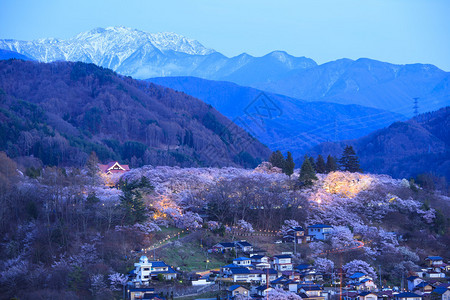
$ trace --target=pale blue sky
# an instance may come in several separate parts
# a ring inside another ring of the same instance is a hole
[[[150,32],[172,31],[198,40],[203,44],[228,56],[233,56],[245,52],[258,57],[274,50],[283,50],[293,55],[310,57],[320,63],[344,57],[355,59],[365,57],[396,63],[432,63],[445,70],[450,72],[450,0],[274,0],[270,1],[236,0],[109,0],[102,1],[86,0],[67,1],[25,0],[0,0],[0,38],[8,38],[28,40],[46,37],[67,38],[96,27],[103,27],[121,25]]]

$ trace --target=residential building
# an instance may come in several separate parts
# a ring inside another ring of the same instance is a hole
[[[233,285],[228,288],[228,295],[232,298],[238,295],[250,296],[249,295],[250,291],[246,288],[240,285]]]
[[[323,240],[327,239],[330,233],[333,229],[334,228],[330,225],[320,224],[316,224],[314,225],[308,226],[308,235],[313,236],[311,237],[315,240]]]
[[[100,175],[104,182],[106,186],[112,187],[116,185],[123,174],[129,171],[130,171],[130,169],[128,165],[122,165],[117,162],[118,161],[112,161],[114,162],[110,162],[107,164],[98,164],[98,167],[100,171]]]
[[[243,252],[248,253],[252,251],[253,251],[253,245],[248,242],[244,240],[240,241],[236,241],[235,244],[238,249]]]
[[[404,293],[394,294],[394,299],[397,300],[422,300],[422,296],[411,292],[402,292]]]
[[[152,278],[155,279],[161,273],[164,279],[168,280],[176,278],[176,271],[170,266],[166,264],[162,261],[149,261],[146,256],[141,256],[139,262],[134,264],[135,268],[134,273],[135,277],[133,281],[141,283],[148,283]]]
[[[429,283],[425,281],[423,281],[419,283],[419,284],[414,287],[412,291],[417,294],[421,295],[430,293],[433,291],[434,287],[434,286]]]
[[[440,266],[444,265],[443,258],[439,256],[428,256],[425,260],[425,261],[429,267],[442,267]]]
[[[450,300],[450,289],[445,287],[438,287],[434,289],[430,295],[432,300]]]
[[[409,291],[413,291],[413,289],[420,283],[424,280],[417,276],[411,276],[407,278],[408,289]]]
[[[376,300],[378,299],[378,295],[372,292],[363,292],[358,295],[358,300]]]
[[[242,266],[246,267],[250,266],[252,261],[251,260],[250,258],[243,257],[239,257],[235,259],[233,259],[233,264],[238,265],[236,266],[242,267]]]
[[[274,269],[278,271],[288,271],[293,270],[292,258],[291,255],[285,254],[281,254],[283,255],[275,255],[273,258],[273,263],[272,261],[273,267]]]
[[[211,250],[212,250],[215,252],[224,252],[229,251],[236,250],[236,247],[234,242],[222,242],[213,246]]]

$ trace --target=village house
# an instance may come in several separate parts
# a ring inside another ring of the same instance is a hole
[[[248,242],[244,240],[240,241],[236,241],[235,244],[236,248],[243,252],[248,253],[252,251],[253,251],[253,245]]]
[[[378,295],[372,292],[363,292],[358,295],[358,300],[376,300],[378,299]]]
[[[110,162],[107,164],[98,164],[98,167],[100,171],[100,175],[103,179],[106,186],[112,187],[117,184],[117,183],[122,175],[127,172],[131,170],[130,169],[128,165],[122,165],[117,162],[118,161],[112,161],[114,162]]]
[[[311,236],[313,240],[326,240],[333,229],[334,228],[330,225],[320,224],[316,224],[314,225],[308,226],[308,235],[310,235]]]
[[[234,264],[240,267],[247,267],[251,265],[251,259],[249,258],[243,257],[240,257],[233,259],[233,264]]]
[[[298,244],[305,243],[311,241],[311,236],[309,235],[305,235],[305,230],[301,227],[292,227],[288,229],[286,233],[283,237],[283,242],[288,243],[296,242]]]
[[[411,292],[402,292],[404,293],[394,294],[394,299],[397,300],[422,300],[422,296]]]
[[[450,300],[450,289],[447,287],[438,287],[434,289],[430,295],[430,298],[433,300]]]
[[[277,271],[272,268],[267,268],[269,269],[263,269],[261,275],[261,284],[266,284],[267,282],[267,277],[269,282],[270,282],[274,280],[279,277],[279,275]]]
[[[147,285],[149,281],[158,277],[159,274],[161,274],[165,280],[175,279],[177,274],[175,270],[170,266],[166,264],[162,261],[149,261],[146,256],[141,256],[139,262],[134,264],[135,268],[133,274],[135,277],[132,281]]]
[[[226,252],[236,250],[236,247],[234,242],[220,242],[212,247],[212,252]]]
[[[434,289],[434,286],[429,283],[425,281],[423,281],[417,285],[413,288],[413,292],[417,294],[422,295],[431,293]]]
[[[240,285],[233,285],[228,288],[228,296],[231,298],[233,298],[238,295],[243,295],[247,297],[249,296],[250,291],[246,288]]]
[[[241,268],[241,267],[233,263],[234,264],[230,264],[223,266],[222,266],[220,270],[222,274],[229,275],[231,275],[231,269],[236,268]]]
[[[121,165],[116,161],[112,161],[114,162],[110,162],[107,164],[98,164],[98,166],[101,172],[106,175],[121,174],[123,174],[129,171],[130,171],[129,165]]]
[[[365,274],[360,272],[356,272],[348,277],[350,286],[354,288],[355,290],[359,291],[364,290],[362,291],[372,290],[376,289],[376,285],[371,277]]]
[[[134,288],[129,288],[127,289],[128,299],[132,300],[143,299],[144,295],[147,294],[155,294],[155,290],[156,289],[147,287],[148,288],[136,288],[132,287]]]
[[[283,255],[275,255],[273,258],[273,263],[272,261],[273,267],[274,269],[278,271],[286,271],[293,270],[293,267],[291,255],[285,254],[281,254]]]
[[[408,288],[409,291],[413,291],[413,289],[420,283],[424,280],[417,276],[411,276],[407,278],[407,282]]]
[[[254,290],[256,291],[256,295],[264,297],[266,297],[268,293],[275,289],[271,286],[267,287],[266,285],[261,285],[263,286],[259,286]]]
[[[425,260],[425,261],[429,267],[442,267],[444,265],[443,258],[439,256],[428,256]]]
[[[298,293],[303,293],[307,295],[308,297],[308,299],[319,300],[324,300],[324,298],[322,295],[323,288],[320,286],[316,284],[307,284],[301,283],[303,284],[298,284],[297,289],[298,289]]]

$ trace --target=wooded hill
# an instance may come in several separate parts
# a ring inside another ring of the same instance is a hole
[[[378,130],[364,137],[354,140],[331,143],[324,143],[314,148],[311,152],[314,156],[318,154],[339,156],[346,145],[353,145],[360,159],[362,169],[367,172],[390,175],[398,178],[416,176],[422,173],[430,173],[439,176],[445,176],[450,181],[450,107],[446,107],[437,111],[423,114],[404,122],[396,122],[386,128]]]
[[[173,90],[118,75],[112,71],[91,64],[66,62],[58,62],[48,64],[15,60],[0,61],[0,151],[6,151],[10,157],[31,156],[38,157],[45,165],[83,165],[91,151],[95,151],[101,161],[118,160],[136,166],[146,164],[184,166],[237,166],[252,167],[270,155],[270,150],[210,106],[195,98]]]

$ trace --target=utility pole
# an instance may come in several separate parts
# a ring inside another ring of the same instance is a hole
[[[381,265],[379,265],[379,273],[380,281],[380,285],[379,289],[381,290],[382,289],[382,285],[381,270]]]
[[[419,97],[415,97],[414,99],[413,97],[414,103],[414,107],[413,105],[414,112],[414,116],[417,117],[418,115],[418,101]]]
[[[294,230],[294,254],[296,254],[296,250],[297,240],[297,234]]]

